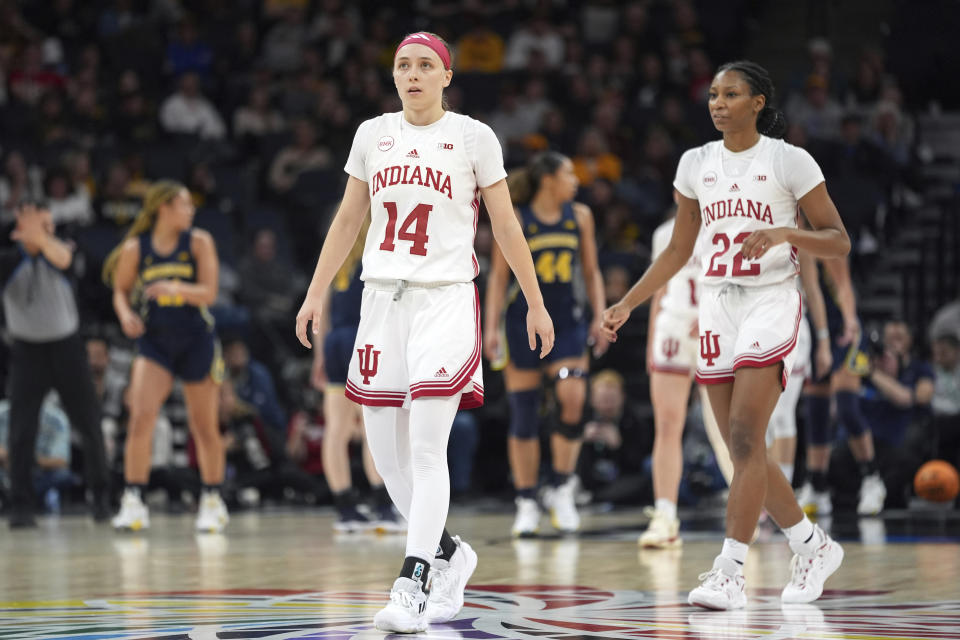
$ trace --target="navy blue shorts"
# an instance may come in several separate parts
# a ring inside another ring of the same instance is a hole
[[[150,330],[137,340],[138,355],[145,357],[157,363],[166,369],[175,377],[186,383],[200,382],[209,376],[218,384],[223,381],[224,367],[220,343],[214,330],[186,333],[172,330]]]
[[[354,326],[345,326],[332,329],[327,335],[323,346],[324,352],[324,366],[328,380],[331,384],[342,385],[346,384],[348,370],[356,340],[358,328]]]
[[[506,334],[508,351],[510,363],[517,369],[539,369],[546,364],[569,358],[577,358],[583,356],[586,350],[586,342],[588,330],[586,323],[579,323],[556,329],[554,346],[550,353],[542,361],[539,357],[539,350],[530,351],[525,323],[510,319],[508,314],[506,326]]]

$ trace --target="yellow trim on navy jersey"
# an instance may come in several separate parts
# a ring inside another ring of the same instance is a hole
[[[214,353],[210,368],[210,377],[214,383],[219,385],[223,382],[225,375],[225,362],[222,353],[222,347],[220,342],[218,339],[214,339]]]
[[[141,277],[144,282],[151,282],[155,280],[171,278],[190,279],[194,277],[194,268],[192,264],[186,263],[162,263],[157,265],[146,267],[142,272]]]

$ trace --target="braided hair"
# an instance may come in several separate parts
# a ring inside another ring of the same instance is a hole
[[[513,171],[506,177],[513,205],[521,206],[529,204],[539,189],[544,176],[555,174],[561,167],[566,159],[564,155],[555,151],[543,151],[533,156],[523,168]]]
[[[740,60],[727,63],[721,66],[716,73],[735,71],[741,75],[750,87],[751,96],[762,95],[766,98],[765,105],[758,115],[756,125],[759,133],[772,138],[783,138],[787,127],[784,114],[772,106],[775,95],[775,89],[768,71],[758,64],[747,60]]]

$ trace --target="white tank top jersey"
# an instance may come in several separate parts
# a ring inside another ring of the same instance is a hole
[[[701,271],[699,253],[700,245],[699,238],[693,253],[687,263],[668,282],[665,293],[660,302],[663,309],[672,313],[696,317],[698,310],[697,302],[699,298],[698,285]],[[652,242],[652,262],[668,247],[675,224],[675,217],[659,225],[654,232]]]
[[[758,260],[746,260],[740,252],[741,245],[753,231],[778,227],[797,228],[798,200],[824,181],[822,171],[807,151],[778,139],[761,136],[757,144],[741,153],[726,150],[721,139],[687,151],[681,156],[674,185],[683,196],[698,200],[702,221],[700,244],[703,285],[717,285],[726,282],[747,286],[759,286],[777,284],[794,278],[798,272],[796,248],[788,244],[776,245]]]
[[[371,199],[372,218],[363,253],[361,279],[404,280],[414,283],[441,282],[469,282],[480,272],[473,248],[479,210],[480,188],[488,187],[506,177],[501,147],[495,135],[487,125],[463,115],[447,112],[435,123],[425,126],[415,126],[405,121],[402,112],[384,114],[362,123],[358,128],[345,168],[348,174],[367,183]]]

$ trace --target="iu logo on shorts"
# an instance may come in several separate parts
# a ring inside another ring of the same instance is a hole
[[[679,340],[672,338],[666,338],[662,344],[662,354],[669,360],[671,360],[678,354],[680,346]]]
[[[376,375],[378,369],[380,350],[373,350],[373,345],[367,343],[364,349],[357,349],[359,357],[359,371],[363,378],[363,384],[370,384],[370,378]]]
[[[719,336],[709,330],[700,336],[700,356],[706,360],[706,366],[713,366],[716,358],[720,356],[719,340]]]

